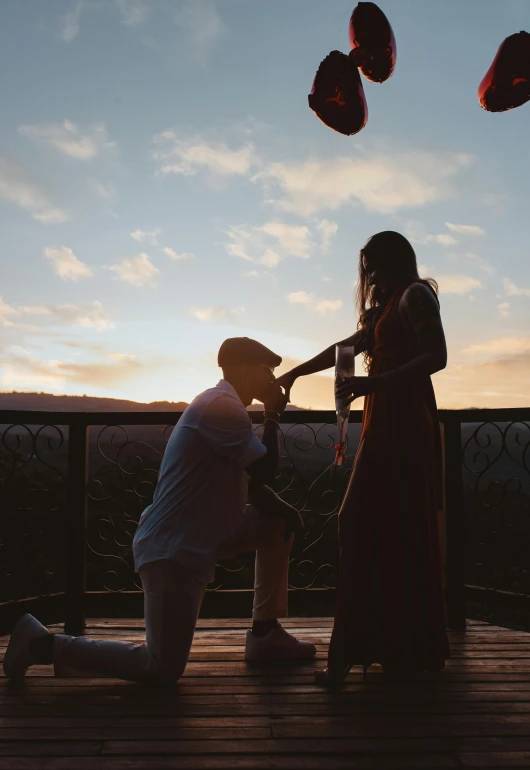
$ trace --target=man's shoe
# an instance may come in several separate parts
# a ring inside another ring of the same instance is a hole
[[[49,634],[48,630],[35,618],[30,614],[26,612],[17,622],[13,628],[3,662],[3,667],[6,677],[13,678],[21,678],[25,676],[28,667],[36,662],[31,652],[31,643],[35,640]]]
[[[258,637],[253,634],[251,630],[247,631],[245,651],[245,658],[250,661],[282,660],[291,659],[309,659],[314,657],[316,653],[316,647],[312,642],[298,640],[287,632],[280,624],[278,627],[272,630],[266,635],[262,637]]]

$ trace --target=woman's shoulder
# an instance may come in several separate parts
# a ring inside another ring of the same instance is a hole
[[[437,296],[433,288],[428,284],[422,281],[414,281],[407,286],[403,291],[400,298],[400,306],[406,306],[412,302],[425,302],[438,304]]]
[[[434,290],[429,284],[419,281],[415,281],[407,286],[401,296],[399,303],[399,312],[402,317],[410,321],[421,317],[439,315],[439,304],[437,296]]]

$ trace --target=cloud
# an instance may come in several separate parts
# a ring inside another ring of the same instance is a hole
[[[28,354],[24,349],[16,348],[9,354],[0,357],[0,364],[3,370],[1,382],[4,389],[11,387],[20,389],[45,386],[53,390],[60,389],[67,384],[111,388],[124,383],[147,368],[148,364],[138,360],[136,356],[122,353],[108,353],[100,360],[83,363],[67,362],[56,360],[42,360]]]
[[[502,302],[504,303],[499,303],[497,306],[499,313],[501,317],[509,317],[510,315],[510,307],[511,307],[509,302]]]
[[[59,33],[59,37],[62,41],[70,43],[76,38],[80,30],[80,18],[84,3],[80,0],[61,18],[61,27]]]
[[[432,234],[428,233],[425,227],[421,222],[414,220],[409,220],[404,225],[404,230],[407,237],[412,243],[419,244],[437,243],[444,246],[449,246],[456,245],[458,242],[453,236],[447,233]]]
[[[263,270],[262,271],[256,270],[251,270],[249,271],[244,271],[243,274],[244,277],[255,278],[261,279],[262,278],[266,278],[271,280],[275,283],[277,283],[277,279],[275,275],[269,271]]]
[[[473,277],[461,274],[442,274],[436,276],[436,277],[441,293],[468,294],[475,289],[483,288],[481,282]]]
[[[257,228],[258,231],[277,239],[280,245],[286,253],[292,256],[302,258],[308,258],[314,246],[309,229],[305,226],[296,226],[277,221],[270,221]]]
[[[309,258],[315,246],[314,240],[308,227],[304,226],[291,225],[278,221],[269,221],[263,225],[251,227],[242,225],[232,226],[227,232],[229,241],[226,245],[227,252],[234,256],[272,268],[277,266],[281,260],[290,256],[305,259]]]
[[[175,22],[182,31],[185,42],[190,47],[190,52],[200,63],[205,64],[212,52],[216,43],[227,35],[228,29],[221,17],[213,0],[187,0],[179,9],[175,15]]]
[[[158,174],[175,174],[189,176],[195,175],[200,171],[205,171],[222,176],[240,176],[248,174],[252,166],[258,163],[253,144],[248,143],[236,149],[229,148],[226,144],[219,142],[209,142],[198,137],[182,138],[172,131],[165,131],[153,137],[156,148],[153,153],[154,160],[158,162]]]
[[[131,238],[138,242],[146,242],[152,245],[157,245],[158,241],[157,237],[161,232],[161,228],[154,228],[149,231],[136,230],[130,233]]]
[[[43,224],[59,224],[69,220],[68,214],[61,209],[57,208],[44,209],[46,210],[32,213],[32,217],[36,220]]]
[[[79,305],[69,304],[54,306],[50,305],[32,306],[22,306],[17,309],[17,313],[23,315],[31,315],[44,317],[44,323],[48,318],[52,324],[65,325],[78,325],[89,328],[93,328],[98,331],[103,331],[113,326],[108,315],[105,311],[101,302],[95,299],[92,303],[83,303]]]
[[[323,218],[317,227],[321,236],[321,248],[324,253],[328,252],[331,242],[338,230],[338,226],[337,222]]]
[[[64,247],[47,247],[44,249],[46,257],[48,258],[52,265],[54,272],[64,279],[69,279],[73,281],[83,278],[91,277],[93,274],[91,269],[83,262],[78,259],[71,248]]]
[[[530,296],[530,288],[517,287],[510,279],[504,277],[503,283],[505,294],[509,296]]]
[[[181,261],[195,258],[195,254],[186,252],[178,253],[173,249],[169,247],[164,247],[163,252],[171,259],[175,261]]]
[[[44,224],[56,224],[66,222],[69,218],[67,213],[53,205],[39,183],[32,176],[23,164],[14,159],[0,156],[0,196],[12,203],[29,212],[34,219]]]
[[[326,209],[334,210],[345,204],[361,204],[366,210],[389,214],[404,208],[418,207],[434,201],[457,195],[457,190],[452,183],[452,178],[472,162],[471,156],[460,153],[439,153],[419,151],[409,151],[390,154],[376,152],[357,157],[346,156],[327,159],[313,158],[302,162],[272,163],[254,176],[253,181],[263,182],[268,202],[284,210],[304,216],[309,216]]]
[[[434,376],[438,403],[441,408],[492,407],[512,407],[528,405],[528,382],[530,378],[530,338],[522,350],[518,352],[499,357],[485,354],[480,361],[468,361],[463,365],[453,365]]]
[[[243,259],[270,267],[276,267],[282,259],[282,255],[278,251],[273,249],[270,240],[266,239],[257,227],[248,227],[240,225],[231,227],[227,232],[229,241],[226,245],[226,249],[229,254]]]
[[[113,327],[112,323],[101,302],[97,300],[77,305],[72,304],[58,305],[20,306],[14,307],[5,303],[2,297],[0,297],[0,323],[5,326],[11,326],[28,331],[41,332],[43,325],[57,325],[64,326],[77,325],[94,329],[98,331],[103,331]],[[39,326],[32,327],[19,323],[18,319],[25,316],[34,316],[39,317]]]
[[[454,237],[449,234],[441,233],[443,234],[436,234],[427,236],[427,242],[431,241],[431,240],[442,245],[447,246],[456,245],[458,242]]]
[[[13,326],[14,322],[10,319],[12,318],[18,316],[19,312],[13,307],[5,302],[2,296],[0,296],[0,324],[4,326]]]
[[[318,300],[315,306],[316,311],[321,314],[326,314],[329,312],[334,312],[342,307],[342,300],[330,300],[322,299]]]
[[[481,227],[474,225],[459,225],[447,222],[445,224],[450,231],[455,232],[462,235],[466,235],[478,237],[485,236],[485,231]]]
[[[108,269],[113,271],[120,280],[136,286],[152,285],[156,276],[160,271],[150,262],[149,257],[146,253],[141,253],[133,257],[126,257],[119,263],[109,266]]]
[[[487,342],[472,345],[460,351],[466,354],[481,353],[495,354],[503,356],[510,355],[518,355],[522,353],[530,352],[530,337],[504,337],[491,340]]]
[[[245,307],[232,308],[221,306],[206,306],[208,307],[196,308],[192,308],[190,312],[199,320],[204,322],[213,321],[224,321],[229,322],[237,320],[245,311]]]
[[[137,26],[143,23],[147,18],[149,14],[149,8],[143,0],[115,0],[115,3],[121,15],[122,23],[127,26]]]
[[[292,304],[308,304],[312,302],[313,295],[311,295],[304,291],[299,291],[295,292],[291,292],[287,297],[288,301]]]
[[[487,260],[473,252],[457,252],[449,254],[449,257],[459,262],[466,261],[478,267],[490,275],[494,273],[495,269]]]
[[[318,299],[314,294],[303,291],[298,291],[287,294],[287,300],[292,304],[301,304],[306,305],[321,315],[325,315],[329,312],[335,312],[342,307],[342,300],[338,299],[339,300]]]
[[[84,161],[93,159],[106,149],[114,147],[116,143],[108,141],[106,129],[104,123],[95,123],[88,127],[83,134],[76,124],[66,118],[62,123],[56,123],[19,126],[18,130],[20,134],[44,143],[52,147],[66,155]]]
[[[435,383],[440,405],[447,408],[528,406],[528,382],[530,378],[530,336],[506,336],[492,339],[469,346],[458,352],[465,357],[465,363],[452,365],[442,372],[435,375]]]
[[[111,185],[106,185],[94,179],[87,179],[89,186],[93,193],[104,199],[109,200],[114,198],[116,194],[115,188]]]

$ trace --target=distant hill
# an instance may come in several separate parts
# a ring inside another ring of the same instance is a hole
[[[154,401],[149,403],[137,402],[129,400],[88,396],[58,395],[43,393],[10,392],[12,393],[0,393],[0,410],[7,410],[74,412],[128,412],[141,411],[146,412],[183,411],[189,404],[185,402]],[[248,408],[255,411],[264,408],[258,404],[254,404]],[[301,408],[289,404],[286,409],[293,410],[298,410]]]
[[[25,393],[14,392],[10,393],[0,393],[0,409],[10,410],[53,411],[113,412],[146,411],[182,411],[189,405],[184,402],[169,402],[165,401],[146,403],[137,402],[129,400],[86,396],[55,395],[46,393]]]

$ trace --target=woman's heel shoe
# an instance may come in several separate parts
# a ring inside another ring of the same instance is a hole
[[[341,689],[347,677],[352,666],[349,664],[340,669],[330,669],[328,666],[326,669],[315,672],[315,680],[317,684],[331,690]]]

